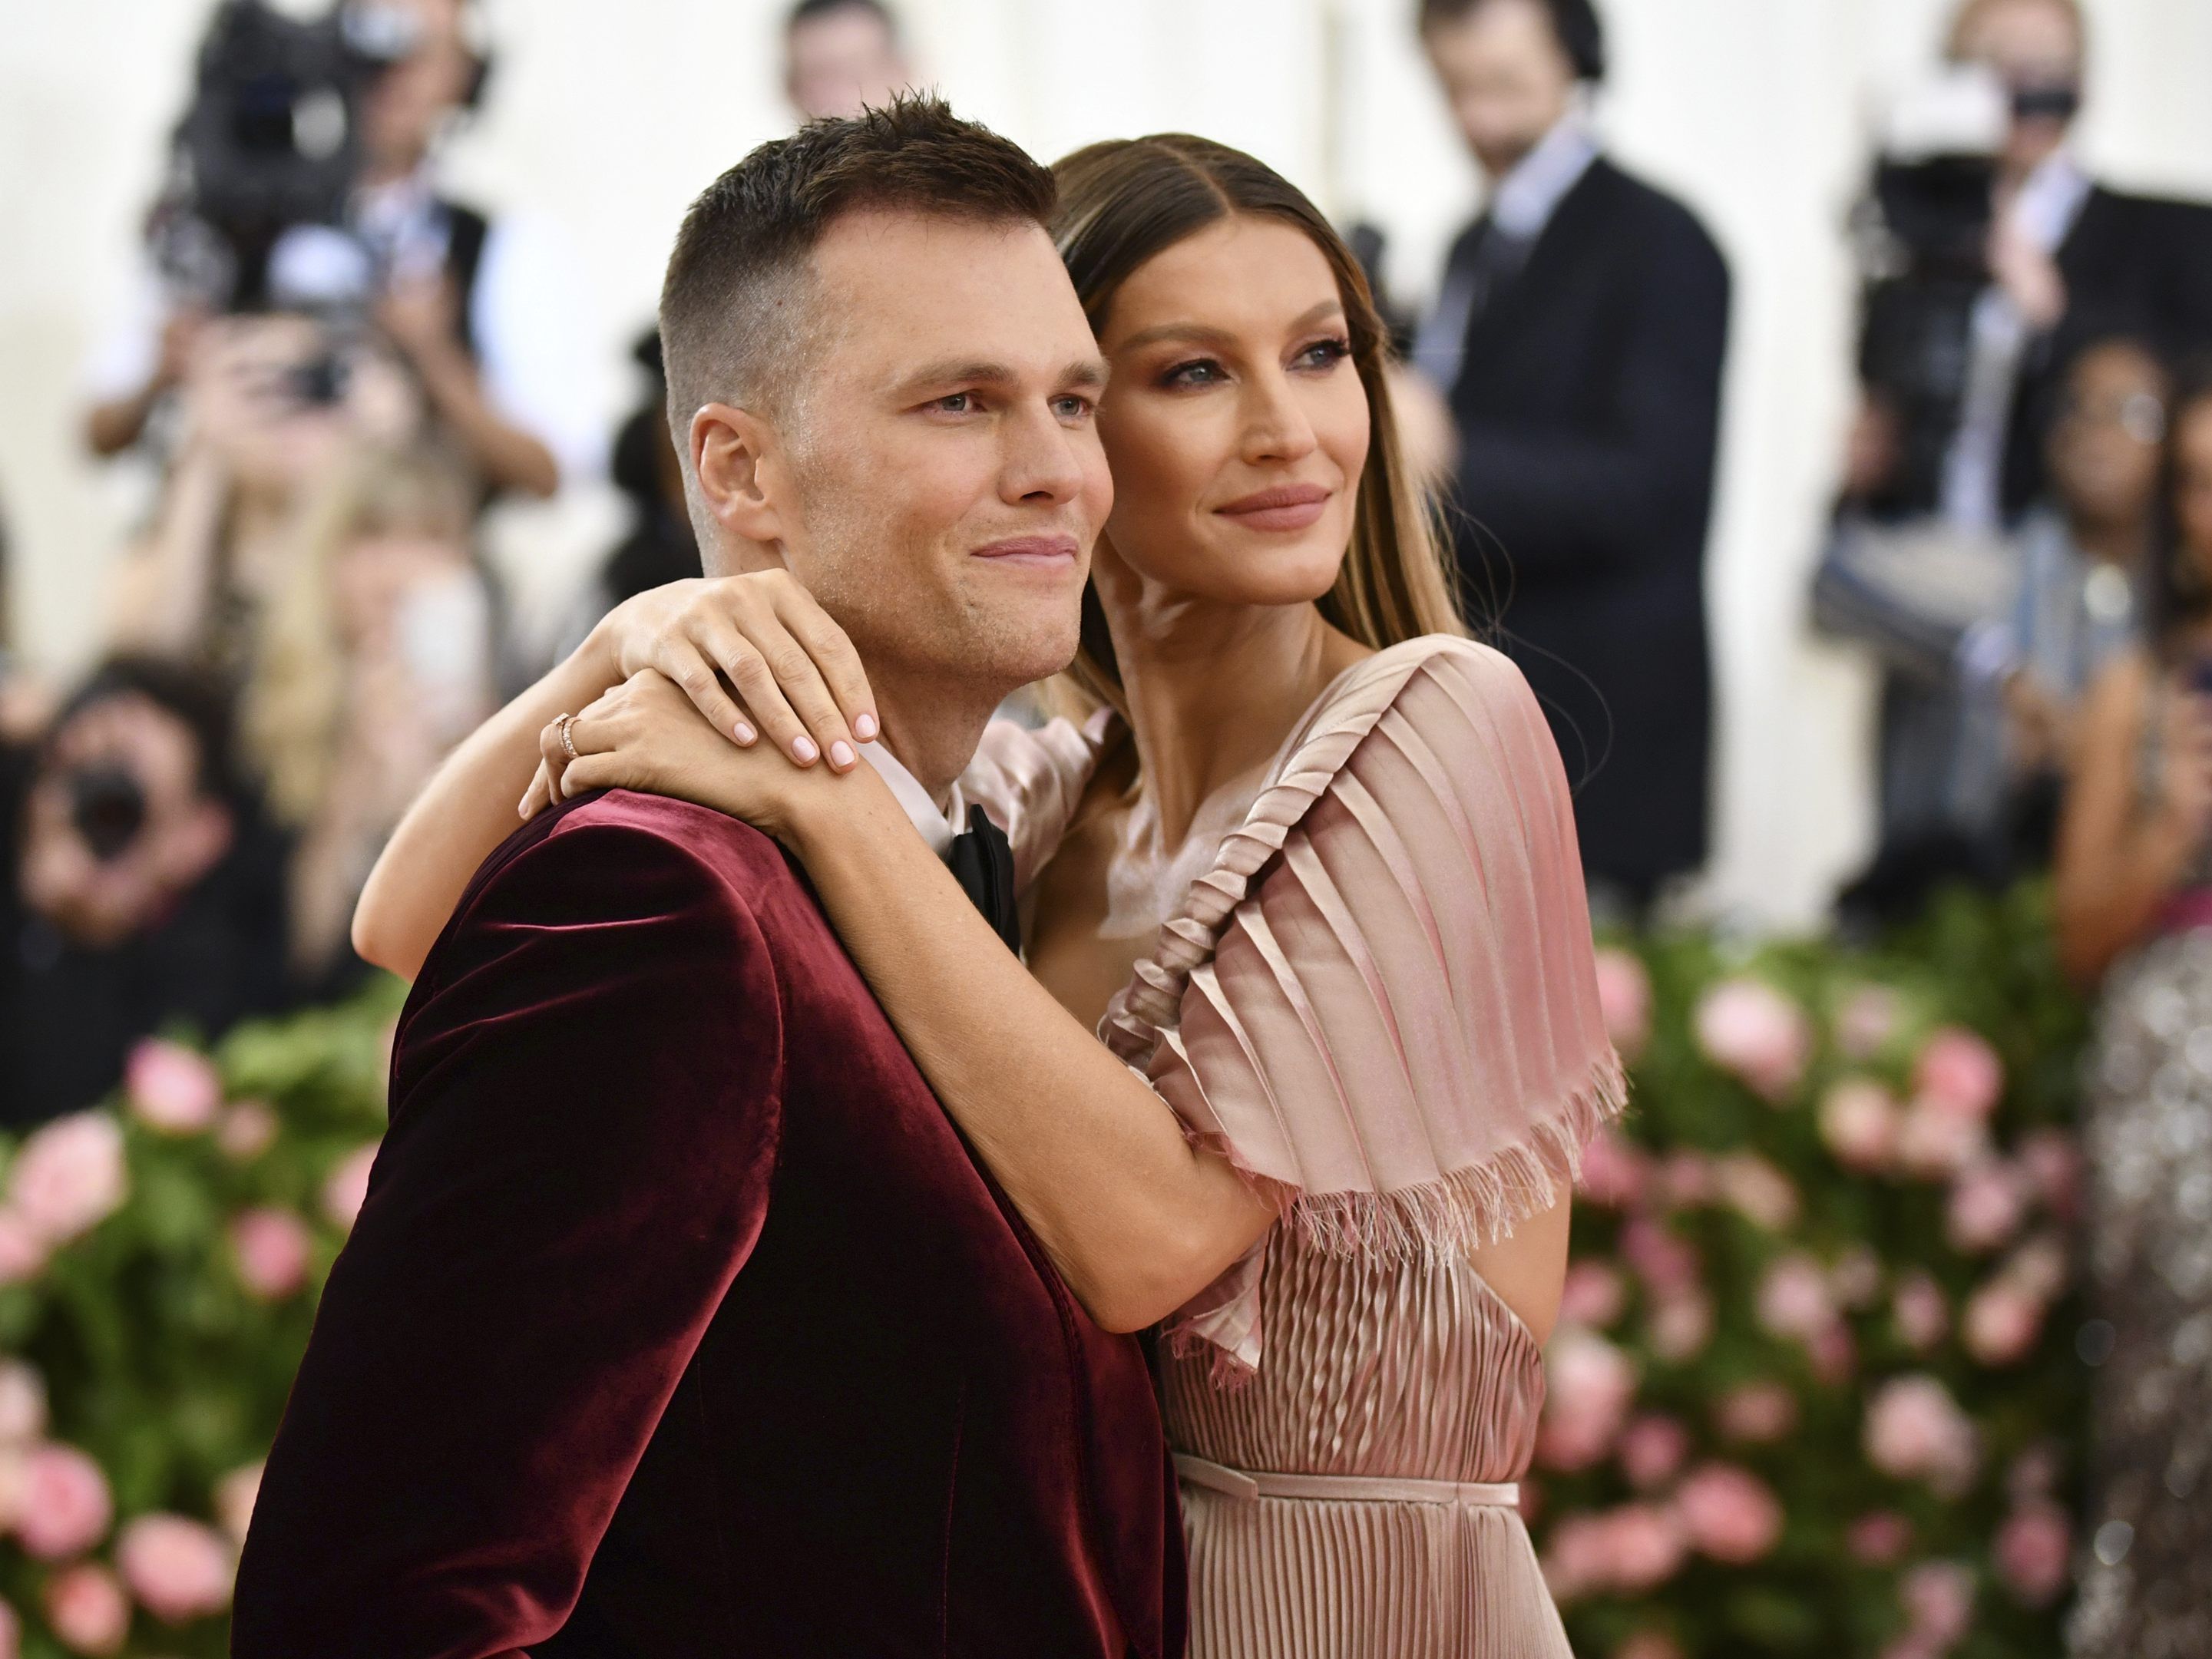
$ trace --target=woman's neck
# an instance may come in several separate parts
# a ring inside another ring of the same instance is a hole
[[[1363,647],[1330,626],[1311,603],[1268,606],[1221,603],[1163,593],[1124,568],[1100,582],[1139,765],[1138,791],[1152,809],[1164,851],[1182,844],[1205,802],[1222,788],[1265,766],[1328,684],[1365,653]]]

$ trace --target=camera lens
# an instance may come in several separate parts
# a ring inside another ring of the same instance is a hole
[[[143,831],[147,816],[147,804],[143,787],[134,775],[119,767],[97,766],[78,769],[69,780],[72,805],[72,820],[78,835],[96,860],[106,863],[122,855]]]

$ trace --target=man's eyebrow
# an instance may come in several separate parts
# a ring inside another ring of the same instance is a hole
[[[1005,386],[1020,380],[1020,372],[1010,364],[988,360],[948,359],[927,365],[901,379],[896,390],[900,396],[914,395],[937,387],[969,386]],[[1097,390],[1103,387],[1109,376],[1108,366],[1098,357],[1074,359],[1061,370],[1056,384],[1073,389]]]
[[[1109,368],[1103,358],[1092,356],[1073,361],[1063,371],[1059,381],[1062,386],[1073,389],[1093,391],[1103,390],[1109,378]]]
[[[1170,339],[1223,347],[1235,343],[1236,336],[1230,331],[1194,321],[1180,320],[1160,324],[1141,331],[1119,343],[1121,350],[1133,349]],[[1333,314],[1343,313],[1341,300],[1333,297],[1316,303],[1291,322],[1291,333],[1308,328]]]

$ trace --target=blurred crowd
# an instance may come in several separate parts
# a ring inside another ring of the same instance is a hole
[[[611,435],[575,404],[574,321],[558,240],[450,195],[441,170],[447,137],[497,88],[493,45],[471,0],[350,0],[313,21],[233,0],[213,11],[131,302],[88,364],[83,440],[95,455],[136,455],[162,483],[117,567],[104,663],[57,695],[4,678],[0,1118],[25,1122],[82,1104],[114,1083],[131,1040],[175,1024],[212,1036],[242,1017],[339,994],[363,971],[347,939],[351,906],[390,827],[443,753],[537,666],[477,547],[486,505],[611,474],[632,515],[576,609],[570,638],[622,599],[699,569],[663,410],[657,338],[640,337],[636,410]],[[2212,869],[2212,386],[2192,356],[2212,342],[2212,210],[2108,190],[2085,173],[2071,143],[2089,40],[2075,0],[1963,0],[1941,63],[1887,119],[1850,235],[1863,272],[1862,392],[1808,606],[1813,626],[1869,653],[1882,670],[1879,848],[1838,902],[1850,926],[1907,914],[1942,881],[1999,884],[2057,862],[2069,958],[2086,981],[2166,925]],[[1409,19],[1487,189],[1422,309],[1399,307],[1404,438],[1437,480],[1471,617],[1516,657],[1545,701],[1577,791],[1583,848],[1600,914],[1628,923],[1663,910],[1709,854],[1713,713],[1705,566],[1729,339],[1730,270],[1696,214],[1609,154],[1593,113],[1607,72],[1605,21],[1590,0],[1408,0]],[[784,23],[785,87],[796,118],[846,112],[909,82],[899,21],[879,0],[801,0]]]

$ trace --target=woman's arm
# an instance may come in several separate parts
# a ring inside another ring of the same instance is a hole
[[[363,958],[408,979],[415,975],[477,867],[516,828],[518,806],[538,767],[540,732],[564,714],[581,709],[632,674],[652,669],[679,686],[714,730],[740,747],[756,744],[762,732],[801,769],[826,755],[831,770],[847,771],[858,763],[853,743],[873,738],[877,719],[866,675],[842,631],[787,573],[773,571],[678,582],[636,596],[607,615],[572,655],[503,708],[449,756],[406,813],[371,873],[353,920],[353,945]],[[751,720],[741,714],[723,678],[744,693]]]
[[[579,718],[570,734],[582,755],[556,787],[567,793],[617,784],[678,796],[732,813],[781,840],[803,862],[834,925],[938,1096],[1028,1220],[1072,1289],[1102,1327],[1127,1332],[1156,1323],[1204,1290],[1266,1234],[1279,1213],[1219,1156],[1194,1148],[1162,1099],[1061,1008],[1000,942],[871,767],[840,778],[735,753],[690,712],[681,693],[657,675],[641,675]]]
[[[2200,697],[2168,697],[2161,745],[2163,785],[2157,800],[2142,801],[2137,775],[2145,720],[2154,705],[2155,667],[2142,656],[2130,656],[2106,671],[2093,689],[2081,719],[2080,761],[2067,789],[2056,850],[2054,880],[2055,919],[2061,963],[2079,985],[2092,988],[2113,960],[2148,934],[2212,827],[2212,721]]]

